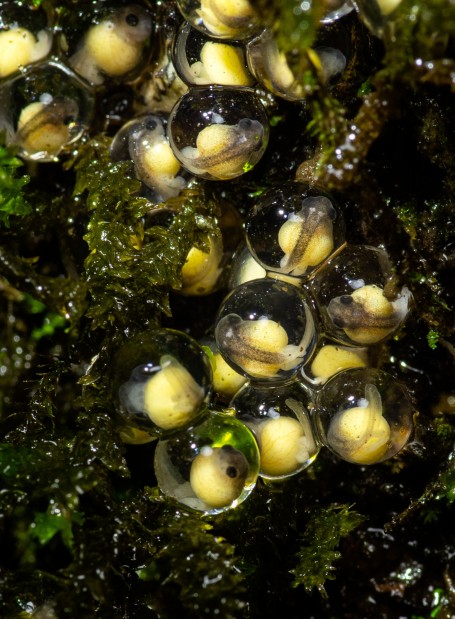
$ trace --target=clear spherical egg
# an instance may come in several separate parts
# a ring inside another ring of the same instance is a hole
[[[309,277],[321,263],[329,258],[332,253],[344,243],[344,224],[335,200],[324,190],[301,183],[289,182],[273,188],[262,195],[247,218],[246,227],[247,242],[252,254],[265,269],[297,277]]]
[[[197,342],[183,332],[170,329],[158,329],[138,335],[127,341],[114,358],[111,373],[111,389],[114,406],[124,425],[138,428],[158,437],[186,428],[199,417],[210,396],[212,385],[212,374],[209,360]]]
[[[160,440],[157,445],[154,463],[158,486],[163,494],[183,505],[208,515],[217,514],[236,507],[248,497],[256,484],[259,468],[259,450],[255,439],[249,428],[240,421],[222,412],[209,412],[202,422],[167,439]]]
[[[213,37],[236,40],[250,37],[261,27],[260,20],[253,3],[249,0],[177,0],[178,7],[185,18],[193,27]]]
[[[412,294],[406,287],[397,288],[394,279],[392,267],[385,251],[375,247],[360,245],[349,245],[329,262],[329,263],[310,284],[318,304],[321,316],[323,320],[325,333],[337,341],[354,345],[370,345],[378,343],[393,334],[404,322],[409,312]]]
[[[135,176],[148,188],[147,196],[155,202],[160,202],[179,195],[188,182],[187,175],[171,149],[166,133],[167,121],[167,115],[161,114],[145,114],[132,119],[123,125],[114,137],[110,149],[111,158],[115,161],[131,159],[133,163]]]
[[[309,357],[313,351],[317,338],[313,316],[304,292],[291,284],[268,278],[248,282],[234,289],[224,300],[219,310],[215,325],[215,336],[220,353],[238,372],[255,381],[278,382],[291,378]]]
[[[326,383],[316,397],[314,416],[316,426],[321,442],[342,459],[355,464],[366,465],[378,463],[393,457],[405,446],[409,439],[413,428],[413,416],[414,410],[409,392],[405,386],[385,371],[371,368],[357,368],[344,371],[336,375]]]
[[[106,80],[123,81],[131,80],[139,74],[148,59],[154,28],[154,22],[149,8],[139,3],[124,4],[103,2],[93,4],[79,11],[63,12],[59,25],[59,42],[60,52],[66,56],[70,65],[76,73],[95,86],[103,84]]]
[[[219,87],[214,86],[209,88],[195,87],[182,97],[171,112],[168,125],[169,140],[174,154],[184,167],[193,174],[209,180],[228,180],[239,176],[252,169],[264,153],[268,142],[269,126],[266,112],[252,90],[245,88]]]
[[[7,1],[8,2],[0,2],[0,79],[13,74],[20,69],[45,58],[51,50],[53,39],[53,34],[45,11],[41,8],[34,9],[24,3]]]
[[[244,46],[239,42],[224,42],[210,37],[193,28],[188,24],[184,23],[175,38],[172,56],[173,63],[178,74],[183,81],[189,85],[210,85],[214,84],[228,86],[253,86],[254,80],[247,67]]]
[[[0,84],[0,128],[6,131],[7,142],[18,146],[20,156],[31,161],[55,161],[61,153],[73,146],[89,128],[93,112],[94,100],[91,88],[63,63],[55,60],[48,60],[29,65],[21,74],[16,73]]]

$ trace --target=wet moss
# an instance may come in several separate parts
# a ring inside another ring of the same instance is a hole
[[[449,617],[454,614],[453,577],[449,562],[455,551],[453,535],[454,491],[454,258],[455,254],[453,126],[454,8],[444,0],[403,0],[390,28],[379,42],[353,14],[347,18],[356,52],[346,80],[331,91],[323,87],[312,70],[301,75],[308,97],[305,105],[273,101],[268,110],[274,119],[269,150],[259,165],[245,177],[229,183],[199,183],[168,204],[176,213],[169,227],[147,224],[147,214],[158,207],[139,195],[139,183],[127,175],[127,164],[109,161],[107,134],[96,135],[63,164],[21,166],[13,150],[0,150],[0,311],[2,346],[0,352],[0,614],[5,617],[246,617],[368,617]],[[410,447],[390,462],[373,467],[355,467],[322,452],[312,468],[297,478],[273,487],[262,483],[239,509],[208,522],[175,507],[159,496],[153,471],[154,445],[123,446],[112,410],[108,379],[111,358],[124,340],[138,331],[161,324],[182,328],[199,337],[211,326],[224,289],[204,300],[179,298],[180,270],[189,248],[218,226],[226,200],[244,216],[258,194],[276,182],[295,178],[319,182],[335,193],[343,207],[349,242],[383,245],[391,256],[399,281],[411,288],[415,299],[412,317],[402,331],[376,353],[380,365],[406,383],[414,398],[417,428]],[[178,20],[174,3],[157,3],[159,30],[167,34]],[[304,52],[315,40],[319,4],[305,17],[310,25],[297,45]],[[293,23],[298,29],[301,18],[292,12],[293,2],[279,3]],[[99,117],[99,127],[113,133],[112,122]],[[126,98],[135,100],[135,85],[128,85]],[[260,2],[261,10],[268,15],[270,3]],[[62,3],[45,2],[54,10]]]

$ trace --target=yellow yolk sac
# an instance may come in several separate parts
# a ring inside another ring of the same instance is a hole
[[[228,506],[241,495],[249,470],[247,459],[240,451],[229,445],[225,445],[219,448],[207,446],[203,447],[192,463],[190,473],[190,484],[195,495],[204,503],[211,508],[220,508]]]
[[[314,382],[318,383],[325,382],[327,379],[341,371],[351,368],[362,367],[367,367],[367,356],[366,349],[352,348],[328,344],[320,349],[314,358],[311,364],[311,372],[314,377]]]
[[[267,476],[278,477],[288,475],[301,467],[310,457],[305,430],[298,420],[291,417],[280,416],[261,422],[253,427],[254,432],[257,437],[260,449],[261,472]]]
[[[43,29],[37,33],[36,38],[29,30],[19,27],[7,29],[0,32],[0,78],[6,77],[18,70],[20,66],[26,66],[43,58],[49,53],[52,43],[52,35]]]
[[[257,20],[256,14],[252,6],[248,0],[201,0],[201,7],[199,13],[206,28],[212,35],[228,38],[241,38],[251,32],[251,27]]]
[[[129,5],[119,9],[89,29],[79,49],[70,57],[69,61],[74,70],[94,85],[102,84],[104,80],[103,74],[113,78],[117,78],[128,75],[142,63],[146,44],[152,32],[152,21],[150,16],[143,7],[136,5]]]
[[[169,355],[164,355],[161,360],[161,369],[145,383],[143,394],[144,398],[144,409],[152,421],[160,428],[166,430],[177,428],[186,425],[198,410],[204,398],[204,391],[196,382],[188,371],[175,359]]]
[[[55,159],[62,149],[74,139],[73,128],[78,126],[78,119],[79,109],[77,104],[74,100],[63,97],[57,97],[48,103],[34,102],[24,108],[19,117],[14,143],[20,146],[26,156],[33,159]]]
[[[216,393],[227,398],[232,398],[245,383],[247,379],[232,368],[223,358],[219,352],[214,355],[213,368],[213,388]]]
[[[330,423],[327,434],[328,445],[342,458],[352,463],[364,465],[374,464],[382,460],[388,451],[391,435],[391,427],[383,415],[381,395],[375,385],[368,383],[365,387],[365,400],[364,405],[350,408],[337,412]]]
[[[209,294],[215,289],[218,280],[222,272],[220,265],[223,257],[223,244],[220,236],[211,235],[208,241],[209,245],[208,252],[193,246],[190,251],[182,268],[181,274],[182,282],[182,288],[178,290],[181,294],[191,296],[199,296]]]
[[[230,45],[208,41],[202,48],[200,56],[201,60],[190,65],[190,71],[195,84],[209,84],[214,83],[223,85],[242,86],[250,86],[253,80],[246,70],[242,53],[238,48]]]

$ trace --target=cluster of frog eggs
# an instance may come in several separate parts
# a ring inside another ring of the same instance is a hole
[[[230,277],[231,290],[222,303],[215,322],[214,339],[204,340],[209,354],[186,334],[168,329],[138,336],[119,351],[111,378],[114,403],[123,423],[123,439],[131,444],[159,438],[155,453],[155,471],[161,492],[186,506],[208,513],[217,513],[236,506],[250,494],[258,476],[271,481],[283,480],[299,473],[313,462],[322,446],[326,446],[339,458],[359,465],[377,464],[395,455],[408,442],[412,429],[413,406],[406,388],[386,372],[369,366],[369,354],[375,346],[396,332],[407,318],[411,296],[406,288],[397,291],[388,257],[383,250],[369,246],[348,245],[344,240],[343,222],[333,198],[319,188],[290,182],[262,194],[246,222],[247,245],[234,257]],[[202,281],[208,273],[213,287],[216,283],[210,274],[218,270],[221,258],[213,242],[211,251],[192,250],[183,269]],[[209,407],[212,388],[216,397]],[[214,403],[227,403],[227,410]],[[205,281],[203,292],[211,292]]]
[[[369,349],[393,334],[403,323],[409,310],[410,292],[396,289],[386,253],[374,247],[346,245],[341,215],[331,195],[318,188],[291,182],[262,194],[246,223],[246,244],[231,264],[230,292],[219,309],[210,354],[186,334],[167,328],[136,336],[117,353],[111,376],[113,400],[125,442],[140,443],[156,439],[155,472],[162,493],[189,507],[211,515],[236,506],[250,494],[259,475],[268,480],[282,480],[302,471],[314,461],[321,446],[326,446],[340,458],[363,466],[391,458],[406,444],[412,429],[412,405],[406,389],[386,372],[369,367]],[[269,130],[267,114],[252,87],[257,80],[274,94],[294,101],[302,98],[291,68],[269,30],[261,28],[249,0],[191,0],[178,3],[185,21],[174,40],[171,67],[175,67],[183,87],[169,115],[152,110],[128,122],[113,139],[111,153],[113,160],[130,159],[147,195],[156,202],[177,195],[191,180],[191,175],[210,180],[230,180],[248,171],[259,161],[266,148]],[[10,142],[18,145],[25,160],[52,161],[76,142],[89,127],[96,91],[107,81],[132,80],[143,69],[154,28],[149,8],[137,5],[104,3],[92,6],[91,23],[81,38],[59,23],[57,45],[45,25],[34,32],[27,27],[28,12],[9,1],[1,4],[0,77],[1,124]],[[223,242],[220,234],[209,235],[205,250],[193,247],[182,270],[182,294],[207,295],[217,287],[223,267]],[[343,71],[346,58],[336,49],[320,45],[308,59],[328,83]],[[351,3],[335,1],[324,22],[331,23],[351,10]],[[60,55],[48,57],[55,47]]]

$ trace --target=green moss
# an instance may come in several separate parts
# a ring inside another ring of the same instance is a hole
[[[91,299],[87,314],[92,320],[92,329],[116,327],[121,329],[138,323],[144,328],[151,324],[160,322],[162,314],[170,315],[169,290],[181,288],[180,272],[190,248],[212,230],[216,230],[215,209],[214,205],[205,200],[202,187],[184,191],[180,197],[168,201],[168,207],[175,210],[175,215],[169,228],[153,225],[144,229],[144,218],[157,208],[146,199],[138,196],[140,182],[128,176],[128,162],[112,163],[109,154],[110,139],[101,136],[88,143],[81,151],[74,165],[77,173],[74,195],[85,195],[90,218],[84,238],[88,246],[89,254],[85,262],[85,278]]]
[[[295,569],[291,570],[295,577],[293,587],[303,585],[308,594],[315,588],[324,597],[328,597],[324,585],[326,581],[335,578],[335,567],[333,563],[341,557],[341,552],[336,549],[342,538],[347,536],[364,521],[364,516],[354,511],[348,505],[333,505],[326,509],[319,508],[312,510],[309,522],[302,539],[303,543],[298,554],[298,564]]]
[[[9,228],[9,220],[11,216],[22,217],[26,216],[31,213],[32,208],[23,190],[30,180],[29,175],[18,175],[17,170],[24,164],[16,155],[18,150],[13,147],[7,147],[1,144],[0,149],[0,223]],[[4,145],[4,137],[0,137],[0,143]]]

